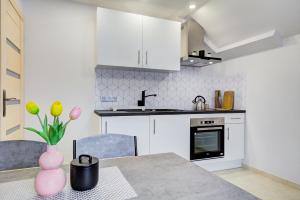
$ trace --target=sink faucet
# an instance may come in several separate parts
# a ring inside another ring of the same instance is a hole
[[[146,95],[146,90],[143,90],[142,93],[142,99],[140,100],[138,100],[138,106],[145,106],[145,98],[152,96],[155,97],[158,95],[156,94]]]

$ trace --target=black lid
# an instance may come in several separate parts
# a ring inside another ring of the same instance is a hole
[[[84,155],[80,155],[79,158],[73,159],[71,162],[71,166],[85,167],[89,167],[98,163],[99,162],[98,158],[83,154]]]

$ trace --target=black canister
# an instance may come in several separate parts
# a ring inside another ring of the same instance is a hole
[[[70,167],[70,178],[71,186],[74,190],[81,191],[89,190],[93,188],[97,185],[98,181],[99,171],[99,162],[98,158],[90,156],[91,155],[80,155],[78,159],[76,159],[72,160]]]

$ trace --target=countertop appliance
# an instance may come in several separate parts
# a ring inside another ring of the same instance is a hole
[[[70,165],[70,178],[71,186],[74,190],[81,191],[89,190],[93,188],[97,185],[98,181],[99,171],[99,162],[98,158],[90,156],[91,155],[80,155],[78,159],[73,159]]]
[[[190,122],[190,160],[205,159],[220,157],[224,157],[224,118],[192,118]]]

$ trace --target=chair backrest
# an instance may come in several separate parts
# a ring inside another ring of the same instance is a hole
[[[89,137],[88,137],[73,141],[73,159],[77,158],[80,154],[88,154],[92,156],[96,157],[100,159],[109,158],[121,157],[130,156],[137,156],[137,143],[136,136],[132,136],[117,134],[105,134]]]
[[[0,141],[0,170],[8,170],[24,168],[35,167],[39,166],[38,162],[39,158],[42,153],[46,151],[47,147],[47,144],[42,142],[32,141],[18,140],[15,140],[11,141]]]

